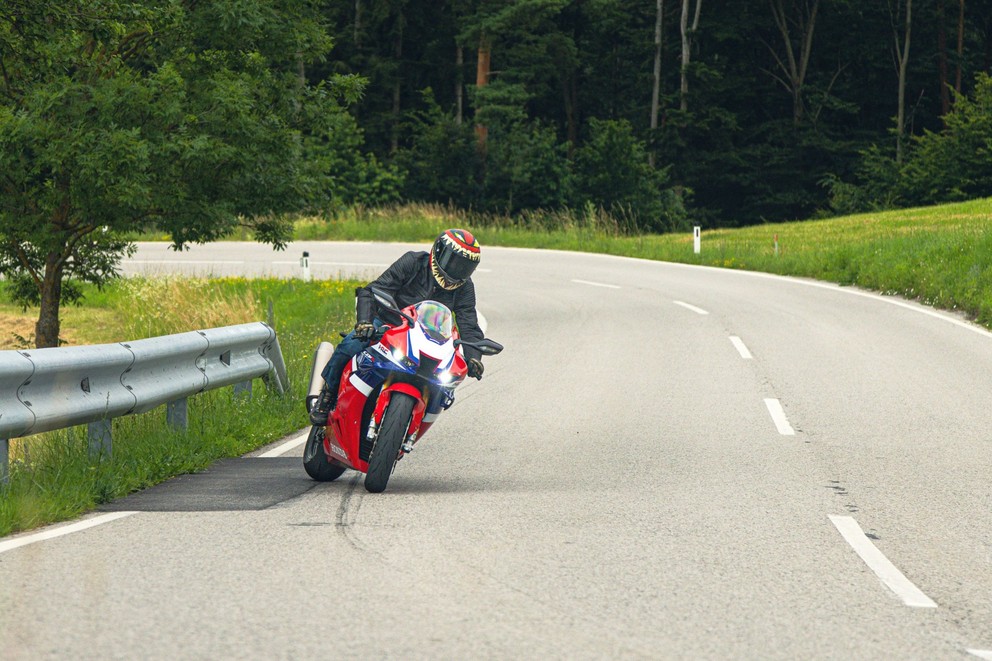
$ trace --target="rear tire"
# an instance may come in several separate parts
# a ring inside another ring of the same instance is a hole
[[[313,426],[310,431],[304,448],[303,463],[307,474],[316,481],[327,482],[335,480],[344,473],[346,467],[328,458],[323,446],[325,427]]]
[[[394,392],[384,414],[374,446],[369,457],[368,470],[364,484],[368,492],[379,493],[385,490],[409,425],[415,402],[414,398],[402,393]]]

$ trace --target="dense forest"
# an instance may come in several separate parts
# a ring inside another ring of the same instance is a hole
[[[396,192],[401,197],[511,213],[527,208],[593,205],[614,209],[644,229],[663,230],[689,217],[706,225],[735,225],[992,194],[990,155],[992,96],[978,75],[992,71],[992,2],[985,0],[634,0],[350,0],[323,4],[335,45],[326,61],[306,71],[312,83],[332,73],[356,73],[369,81],[360,102],[351,107],[370,151],[405,175]],[[925,135],[955,129],[976,134],[958,137],[961,164]],[[961,113],[956,127],[949,121],[960,99],[975,101]]]
[[[39,305],[38,346],[57,344],[60,304],[78,299],[80,281],[99,285],[112,278],[135,233],[152,229],[168,233],[177,249],[243,231],[278,248],[291,238],[296,214],[333,215],[343,208],[414,202],[439,203],[475,213],[508,214],[513,217],[601,218],[621,232],[664,232],[689,226],[733,226],[992,195],[992,0],[281,0],[0,0],[0,272],[15,300]]]

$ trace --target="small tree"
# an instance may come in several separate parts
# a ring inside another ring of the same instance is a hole
[[[358,96],[359,79],[337,79],[320,93],[308,93],[299,78],[300,53],[319,58],[331,45],[308,4],[286,0],[267,3],[190,2],[164,3],[118,0],[7,0],[0,12],[0,272],[10,280],[14,296],[23,303],[40,305],[35,337],[38,348],[58,345],[60,304],[80,296],[75,280],[101,285],[117,275],[116,264],[130,249],[127,234],[153,227],[169,233],[175,248],[221,238],[239,226],[249,227],[257,240],[281,247],[292,229],[276,214],[299,210],[319,196],[327,175],[301,158],[311,128],[303,125],[304,118],[327,117],[341,111],[334,99],[340,94]]]

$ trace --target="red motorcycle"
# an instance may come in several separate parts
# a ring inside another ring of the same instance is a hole
[[[471,343],[460,339],[450,309],[435,301],[424,301],[401,310],[388,293],[372,290],[381,306],[401,319],[399,325],[381,327],[369,347],[354,357],[343,373],[340,381],[337,402],[326,427],[315,426],[311,429],[304,450],[304,468],[310,477],[319,481],[334,481],[348,468],[366,473],[365,488],[372,493],[384,492],[396,463],[412,450],[442,412],[454,403],[454,390],[467,377],[467,365],[461,346],[472,346],[484,355],[497,355],[504,347],[489,339]],[[325,364],[330,352],[330,343],[323,343],[316,351],[307,406],[311,406],[320,385],[319,369]]]

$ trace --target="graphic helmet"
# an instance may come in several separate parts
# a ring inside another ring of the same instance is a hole
[[[469,231],[461,229],[448,229],[441,233],[435,241],[430,254],[430,262],[433,275],[435,279],[441,287],[447,290],[457,289],[467,281],[479,264],[481,255],[479,243]]]

